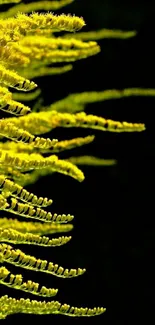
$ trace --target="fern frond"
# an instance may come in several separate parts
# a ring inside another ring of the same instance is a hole
[[[13,229],[11,229],[11,227],[7,229],[4,229],[0,227],[0,242],[6,242],[16,244],[25,244],[42,246],[46,247],[50,247],[61,246],[67,243],[71,240],[71,236],[62,236],[58,238],[54,238],[50,239],[48,237],[44,236],[42,237],[37,234],[33,234],[28,232],[27,233],[23,233]]]
[[[39,197],[38,197],[32,193],[31,193],[26,190],[21,186],[12,181],[8,180],[4,175],[0,175],[0,190],[4,192],[4,191],[9,192],[9,196],[10,195],[23,201],[23,202],[27,202],[31,204],[32,205],[40,207],[44,207],[48,206],[52,204],[53,200],[47,198]]]
[[[48,38],[44,36],[36,36],[36,40],[33,35],[25,37],[17,43],[12,43],[11,46],[12,50],[17,52],[19,56],[25,56],[30,59],[28,65],[19,65],[18,70],[19,74],[26,78],[30,79],[34,76],[38,76],[48,73],[47,66],[57,63],[64,62],[73,62],[79,60],[84,59],[90,56],[95,55],[100,52],[100,46],[95,42],[83,42],[78,40],[70,39],[72,40],[67,40],[60,38]],[[69,71],[72,67],[69,65],[65,67],[49,67],[49,74],[56,73],[63,73]]]
[[[72,70],[73,68],[74,67],[70,64],[66,64],[66,65],[59,67],[57,67],[41,66],[37,68],[33,68],[33,65],[30,69],[30,66],[29,69],[25,68],[24,67],[21,71],[23,77],[30,79],[34,79],[34,78],[46,76],[53,75],[63,74],[68,72]],[[33,110],[34,112],[34,109]]]
[[[27,299],[22,299],[17,300],[14,298],[9,297],[6,295],[7,296],[2,296],[0,299],[0,319],[4,319],[9,315],[18,313],[39,314],[58,314],[67,315],[73,317],[77,317],[82,316],[86,317],[99,315],[105,312],[107,308],[99,307],[94,307],[93,309],[80,307],[81,308],[75,307],[70,307],[72,306],[66,304],[62,304],[57,301],[45,302]]]
[[[0,174],[5,176],[7,178],[13,181],[18,182],[19,185],[23,186],[25,183],[25,182],[29,180],[30,176],[31,173],[27,173],[23,174],[18,170],[14,168],[13,169],[10,165],[9,167],[7,166],[0,166]]]
[[[30,293],[34,295],[45,297],[51,297],[56,295],[58,291],[58,289],[56,289],[46,288],[45,286],[39,287],[39,283],[34,282],[30,280],[29,280],[26,282],[23,281],[23,278],[21,274],[17,274],[15,275],[11,273],[10,272],[6,267],[0,267],[0,284],[2,284],[10,288],[14,288],[15,289],[24,291]]]
[[[47,153],[53,152],[56,153],[66,150],[70,150],[77,147],[82,147],[80,146],[86,145],[94,141],[95,137],[96,136],[92,135],[90,136],[74,138],[69,140],[65,140],[59,141],[54,145],[52,149],[46,150],[43,151]]]
[[[86,145],[94,141],[95,136],[91,135],[92,136],[80,137],[67,140],[57,141],[53,141],[53,145],[49,146],[49,148],[45,148],[40,146],[39,148],[34,146],[32,142],[31,144],[16,142],[12,143],[11,141],[3,142],[5,143],[0,143],[0,150],[11,150],[12,152],[23,153],[35,153],[35,151],[45,153],[57,153],[65,150],[69,150],[78,147],[82,147],[80,146]]]
[[[3,166],[0,170],[1,170],[1,174],[3,174],[8,178],[16,182],[20,185],[25,187],[26,186],[32,184],[34,184],[40,177],[48,175],[52,175],[54,172],[52,168],[48,167],[49,168],[38,169],[31,171],[31,170],[27,172],[23,173],[22,170],[16,169],[14,166],[13,168],[10,166]]]
[[[113,29],[112,30],[108,29],[99,29],[101,30],[93,31],[81,32],[74,35],[74,38],[86,41],[94,40],[109,39],[128,39],[136,36],[137,35],[137,31],[135,30],[129,31]],[[71,37],[72,36],[68,33],[67,33],[62,36],[64,38],[70,39]]]
[[[145,130],[145,125],[141,123],[137,123],[121,122],[115,121],[94,115],[89,115],[83,112],[78,113],[74,114],[68,113],[63,113],[55,111],[45,111],[43,112],[33,113],[23,116],[17,118],[5,119],[6,123],[12,123],[16,126],[34,134],[43,134],[49,132],[53,129],[57,127],[72,127],[87,128],[99,130],[103,131],[116,132],[139,132]]]
[[[122,122],[114,121],[109,119],[109,120],[104,119],[104,118],[93,115],[87,115],[87,114],[83,112],[75,114],[63,113],[59,113],[55,111],[53,111],[48,115],[49,112],[45,113],[49,116],[50,121],[47,123],[47,127],[49,127],[52,129],[56,127],[77,127],[94,129],[103,131],[118,132],[131,132],[144,131],[145,129],[145,125],[141,123],[134,123]]]
[[[47,109],[56,111],[61,112],[75,113],[81,111],[83,111],[88,104],[93,103],[109,100],[118,99],[129,97],[140,96],[151,96],[155,97],[155,89],[139,88],[127,88],[122,90],[114,89],[110,89],[98,92],[89,92],[77,93],[71,94],[64,98],[50,105]]]
[[[52,13],[40,14],[36,12],[35,13],[31,13],[29,16],[23,13],[18,13],[15,18],[0,19],[0,28],[3,34],[8,36],[9,40],[14,40],[14,36],[19,38],[17,39],[19,39],[26,34],[31,31],[39,28],[42,29],[42,28],[54,30],[65,31],[74,32],[80,30],[85,24],[85,23],[82,17],[78,17],[69,15],[64,15],[64,14],[57,16]]]
[[[34,147],[45,149],[52,147],[52,146],[59,140],[55,139],[52,140],[48,138],[46,139],[38,137],[36,137],[23,129],[17,127],[12,123],[10,122],[8,123],[7,119],[2,119],[4,120],[0,120],[0,136],[8,138],[14,141],[24,142],[25,144],[25,142],[33,144]],[[1,156],[1,152],[0,154]]]
[[[0,218],[0,226],[4,231],[4,229],[8,229],[10,228],[15,230],[21,233],[23,233],[25,234],[29,232],[29,233],[36,234],[40,236],[48,234],[62,233],[71,231],[73,229],[73,225],[72,224],[68,224],[46,223],[31,221],[21,221],[17,219],[5,218]]]
[[[14,249],[9,245],[4,244],[0,244],[0,254],[1,260],[19,267],[34,271],[37,271],[53,275],[62,278],[69,278],[76,277],[85,273],[86,269],[80,269],[82,268],[74,269],[65,269],[57,264],[54,264],[45,260],[38,259],[33,256],[25,254],[25,253],[18,249]]]
[[[80,165],[95,166],[112,166],[118,163],[117,162],[117,161],[113,159],[104,159],[92,156],[75,156],[67,158],[67,161],[69,161],[74,164],[76,165]]]
[[[27,3],[26,4],[22,3],[12,7],[13,8],[8,9],[7,12],[1,12],[0,14],[0,18],[6,18],[15,16],[18,12],[28,13],[31,12],[43,10],[51,11],[52,10],[57,10],[67,5],[72,3],[75,0],[61,0],[57,1],[42,1]],[[20,0],[1,0],[3,4],[3,1],[7,1],[4,3],[11,2],[17,3],[22,1]]]
[[[10,122],[8,123],[6,119],[2,119],[4,120],[0,120],[0,136],[10,138],[10,139],[15,141],[32,142],[34,138],[35,137],[28,132],[22,129],[17,128],[19,127],[14,126],[14,124]]]
[[[0,98],[0,110],[2,110],[6,112],[10,113],[17,116],[22,115],[26,115],[24,114],[30,113],[31,109],[27,106],[24,105],[24,104],[17,102],[13,100],[8,101],[8,100],[6,101],[3,97],[3,103],[2,103]]]
[[[32,36],[26,36],[18,43],[20,44],[13,43],[12,46],[19,51],[23,49],[23,52],[25,47],[27,48],[44,50],[46,47],[47,51],[49,50],[56,50],[60,49],[65,50],[77,49],[75,50],[84,49],[89,49],[94,48],[97,44],[96,42],[92,41],[88,42],[84,42],[80,40],[73,38],[73,36],[69,39],[64,39],[61,37],[54,38],[54,37],[49,38],[42,36],[36,36],[35,38]]]
[[[0,109],[1,107],[3,108],[8,101],[12,100],[12,93],[5,87],[1,87],[0,85]]]
[[[32,92],[20,93],[16,92],[15,91],[12,95],[13,100],[20,101],[31,101],[37,98],[41,93],[41,89],[38,88],[36,89]]]
[[[10,198],[10,200],[5,197],[4,194],[5,194],[3,191],[3,196],[1,193],[0,196],[0,210],[6,211],[22,217],[35,219],[38,220],[46,222],[65,223],[72,221],[74,217],[72,215],[68,214],[62,214],[62,215],[54,213],[55,214],[51,214],[51,213],[37,207],[36,210],[31,204],[25,203],[21,203],[15,198]]]
[[[2,83],[7,86],[10,87],[20,90],[25,91],[27,91],[35,89],[37,86],[33,81],[29,81],[29,80],[22,77],[15,72],[5,68],[4,66],[0,65],[0,83]]]
[[[50,157],[45,158],[40,154],[13,153],[13,151],[11,154],[6,151],[2,150],[1,152],[0,150],[0,163],[4,166],[13,167],[17,169],[19,169],[23,172],[28,171],[35,169],[42,169],[46,168],[47,169],[48,167],[53,171],[61,173],[69,176],[81,182],[82,181],[84,180],[84,175],[82,171],[77,167],[71,163],[64,160],[60,160],[57,156],[53,155],[49,156]]]

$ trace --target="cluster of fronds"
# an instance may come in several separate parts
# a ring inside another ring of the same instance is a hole
[[[25,4],[18,0],[0,0],[0,5],[13,2],[16,4],[0,14],[0,109],[13,117],[6,116],[0,120],[0,134],[1,138],[0,147],[0,210],[8,212],[19,217],[24,217],[33,221],[21,221],[13,218],[0,217],[0,261],[2,265],[0,269],[0,284],[36,295],[44,297],[51,297],[56,295],[58,289],[42,287],[37,283],[30,280],[25,283],[21,274],[12,274],[2,263],[12,264],[19,267],[54,275],[63,278],[72,278],[83,274],[86,269],[66,269],[54,263],[39,259],[9,245],[25,244],[49,247],[64,245],[70,240],[72,236],[64,236],[50,239],[47,234],[71,231],[72,227],[70,223],[73,219],[73,215],[52,213],[45,210],[52,203],[52,199],[38,197],[22,187],[34,182],[41,176],[57,172],[70,176],[79,181],[83,181],[85,175],[76,165],[111,165],[116,161],[104,160],[89,156],[77,157],[69,157],[65,161],[57,156],[59,152],[88,144],[94,140],[94,136],[89,136],[60,141],[56,139],[44,138],[43,135],[57,127],[74,127],[115,132],[132,132],[145,130],[145,124],[111,121],[98,116],[86,114],[83,110],[88,103],[129,96],[142,95],[155,95],[155,90],[131,89],[126,89],[122,91],[115,90],[77,94],[73,94],[47,107],[41,107],[33,112],[30,107],[22,103],[33,99],[40,94],[40,90],[36,90],[37,85],[32,79],[46,75],[66,73],[73,68],[70,63],[99,53],[100,48],[96,40],[103,38],[128,38],[136,35],[135,31],[128,32],[101,30],[96,32],[78,33],[70,34],[81,29],[85,24],[83,18],[69,15],[55,15],[50,10],[56,10],[72,2],[74,0],[44,1],[38,1]],[[92,308],[94,309],[72,307],[66,304],[61,305],[58,301],[42,302],[26,299],[17,300],[4,295],[0,300],[0,319],[4,319],[7,315],[18,313],[51,314],[63,314],[71,316],[89,316],[98,315],[104,312],[106,308]],[[64,32],[61,37],[56,37],[58,32]],[[41,10],[47,10],[49,13],[37,13]],[[11,93],[12,89],[22,91]]]

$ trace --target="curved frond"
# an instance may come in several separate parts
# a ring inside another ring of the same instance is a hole
[[[50,106],[45,109],[49,110],[53,110],[58,112],[69,113],[74,113],[79,112],[85,110],[86,106],[87,105],[91,103],[101,102],[102,101],[118,99],[131,97],[146,96],[154,97],[155,95],[155,89],[143,88],[126,88],[121,90],[115,89],[110,89],[98,92],[89,92],[77,93],[71,94],[64,98],[51,104]]]
[[[60,141],[56,141],[56,139],[52,140],[51,143],[51,147],[49,141],[49,146],[45,145],[41,147],[41,145],[37,147],[33,145],[35,144],[33,143],[29,143],[15,142],[7,141],[3,143],[0,143],[0,150],[9,151],[9,150],[15,153],[31,153],[40,152],[44,154],[45,153],[58,153],[65,150],[70,150],[77,147],[82,147],[80,146],[86,145],[94,141],[95,137],[94,135],[90,135],[92,136],[81,137],[65,140]]]
[[[62,214],[62,215],[54,213],[48,212],[40,208],[36,207],[36,210],[33,205],[26,203],[21,203],[15,198],[6,199],[6,197],[4,195],[0,194],[0,210],[6,211],[22,217],[35,219],[38,220],[42,221],[47,222],[64,223],[72,221],[74,217],[72,215],[68,214]]]
[[[23,281],[23,278],[21,274],[17,274],[15,275],[11,273],[10,272],[7,268],[3,267],[0,267],[0,284],[2,284],[9,287],[9,288],[13,288],[15,289],[24,291],[38,296],[47,297],[51,297],[56,295],[58,291],[57,289],[46,288],[45,286],[39,287],[39,283],[34,282],[30,280],[29,280],[26,282]]]
[[[52,171],[58,172],[69,176],[79,181],[80,182],[84,180],[84,175],[82,171],[76,166],[71,163],[64,160],[58,159],[57,155],[52,155],[48,157],[44,158],[41,154],[34,153],[30,154],[24,153],[13,153],[13,151],[10,155],[7,151],[2,150],[1,152],[0,150],[0,163],[4,166],[13,167],[17,169],[19,169],[23,172],[28,171],[35,169],[44,169],[51,168]]]
[[[32,193],[31,193],[26,190],[21,186],[12,181],[11,181],[4,176],[5,175],[0,175],[0,191],[4,191],[9,192],[9,197],[10,195],[12,196],[19,199],[24,202],[27,202],[32,205],[40,207],[45,207],[51,205],[53,201],[51,199],[40,197],[38,197]]]
[[[106,28],[95,31],[92,31],[82,32],[75,34],[74,38],[77,39],[88,41],[93,40],[110,39],[128,39],[136,36],[138,31],[134,30],[125,31],[127,30],[108,29],[104,29]],[[69,33],[65,33],[67,34],[63,35],[63,38],[67,38],[67,39],[71,38],[71,35]]]
[[[36,257],[29,255],[25,254],[25,253],[18,249],[14,249],[9,245],[4,244],[0,244],[0,252],[1,260],[19,267],[24,268],[29,270],[42,272],[63,278],[69,278],[76,277],[85,273],[86,269],[80,269],[82,268],[74,269],[65,269],[57,264],[53,264],[53,262],[49,262],[46,260],[37,259]]]
[[[25,91],[29,91],[34,89],[38,86],[32,81],[29,81],[29,80],[22,77],[15,72],[10,70],[6,68],[2,65],[0,65],[0,83],[2,83],[7,86],[10,87],[20,90]]]
[[[22,299],[16,300],[15,298],[11,298],[7,296],[2,296],[0,299],[0,319],[5,319],[7,315],[15,314],[18,313],[39,314],[58,314],[67,315],[73,317],[77,317],[82,316],[86,317],[99,315],[105,312],[107,308],[99,307],[94,307],[93,309],[80,307],[81,308],[75,307],[70,307],[72,306],[66,304],[62,304],[57,301],[45,302],[27,299]],[[4,306],[6,306],[5,308],[4,310]]]

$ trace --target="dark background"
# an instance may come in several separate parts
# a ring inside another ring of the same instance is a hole
[[[73,279],[60,279],[43,274],[38,274],[30,272],[22,272],[27,277],[40,282],[48,287],[59,287],[59,292],[56,298],[62,302],[77,306],[104,306],[108,309],[105,314],[92,318],[68,318],[64,316],[33,316],[21,315],[9,317],[6,323],[37,322],[79,324],[83,323],[88,324],[139,324],[144,321],[148,324],[154,324],[152,316],[155,305],[154,290],[155,286],[154,279],[155,267],[154,260],[155,238],[154,209],[155,195],[154,191],[155,177],[155,141],[154,120],[155,98],[142,98],[138,97],[111,101],[89,105],[85,111],[116,120],[145,123],[147,129],[144,133],[120,134],[107,133],[97,131],[95,143],[68,153],[70,155],[90,154],[105,158],[112,158],[117,159],[117,165],[112,167],[82,167],[86,177],[83,183],[79,183],[71,178],[58,174],[41,179],[30,189],[38,195],[51,197],[54,201],[50,211],[61,213],[70,213],[75,215],[72,241],[63,247],[46,249],[23,247],[27,252],[70,268],[86,267],[87,271],[83,276]],[[102,49],[101,53],[96,56],[75,63],[73,71],[63,75],[50,77],[38,80],[39,85],[43,88],[45,103],[50,103],[65,96],[69,93],[117,88],[121,89],[129,87],[144,87],[155,88],[155,50],[154,45],[155,23],[155,6],[153,2],[143,1],[93,0],[78,0],[73,4],[60,11],[83,16],[87,24],[85,30],[96,30],[102,28],[130,30],[136,29],[138,33],[137,37],[127,40],[106,40],[98,41]],[[51,136],[62,139],[95,133],[90,130],[56,129]],[[11,290],[10,295],[17,297],[17,293]],[[29,297],[21,292],[18,296]],[[9,291],[3,288],[3,293]],[[36,298],[29,295],[32,300]]]

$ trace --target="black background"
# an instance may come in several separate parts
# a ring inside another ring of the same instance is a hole
[[[77,306],[104,306],[108,309],[105,314],[92,318],[68,318],[64,316],[34,316],[20,315],[9,317],[5,323],[38,322],[77,324],[84,322],[88,324],[129,324],[145,322],[149,324],[155,323],[152,317],[155,305],[154,290],[154,277],[155,269],[154,258],[155,240],[154,207],[155,195],[154,191],[155,177],[155,141],[154,121],[155,98],[139,98],[141,97],[109,101],[89,105],[85,111],[116,120],[132,122],[141,122],[146,124],[146,131],[142,133],[122,134],[113,134],[96,131],[95,143],[59,156],[89,154],[105,158],[112,158],[117,159],[117,165],[112,167],[83,167],[85,178],[84,182],[80,183],[64,175],[56,174],[41,179],[29,189],[39,195],[51,197],[54,201],[50,211],[61,213],[70,213],[75,215],[72,241],[63,247],[42,249],[38,248],[22,247],[27,252],[69,268],[86,267],[87,271],[83,276],[73,279],[59,279],[43,274],[24,272],[25,278],[39,281],[48,287],[59,287],[59,292],[56,298],[62,302]],[[75,63],[73,71],[63,75],[49,77],[38,80],[38,84],[43,88],[45,103],[50,103],[65,96],[69,93],[117,88],[121,89],[129,87],[146,87],[155,88],[155,49],[154,45],[155,23],[155,4],[147,1],[78,0],[60,11],[83,16],[87,24],[85,30],[96,30],[102,28],[130,30],[138,30],[138,35],[134,38],[127,40],[105,40],[99,41],[102,51],[96,56]],[[56,129],[51,136],[63,139],[81,135],[94,134],[92,130]],[[28,297],[34,300],[33,296],[17,293],[11,290],[10,295],[16,297]],[[2,294],[10,292],[1,286]]]

